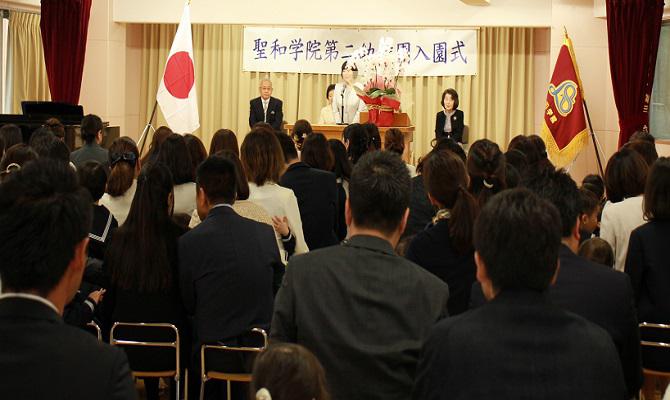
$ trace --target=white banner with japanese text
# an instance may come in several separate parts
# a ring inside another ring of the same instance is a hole
[[[386,37],[392,38],[397,48],[405,48],[410,56],[409,64],[405,68],[405,76],[434,76],[477,75],[477,30],[443,29],[422,29],[418,30],[400,29],[355,29],[244,27],[243,71],[266,72],[288,72],[334,74],[339,74],[342,63],[348,60],[356,50],[363,47],[368,55],[373,54],[381,38]]]

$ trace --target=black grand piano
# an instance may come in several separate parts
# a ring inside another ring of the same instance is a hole
[[[72,151],[77,147],[79,127],[84,114],[82,106],[65,103],[46,101],[21,101],[22,114],[0,114],[0,126],[7,124],[15,124],[21,128],[24,142],[28,143],[30,137],[35,130],[43,125],[50,118],[57,118],[65,127],[65,142]],[[111,142],[107,136],[104,145]],[[103,125],[107,127],[108,123]]]

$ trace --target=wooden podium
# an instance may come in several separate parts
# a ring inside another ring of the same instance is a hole
[[[403,160],[408,163],[410,163],[411,157],[411,143],[413,140],[413,134],[416,127],[410,124],[409,116],[405,113],[394,113],[394,122],[392,127],[379,127],[379,130],[382,142],[382,147],[383,149],[384,135],[387,130],[391,128],[397,128],[404,134],[405,148],[403,155]],[[322,133],[328,139],[333,139],[342,140],[342,133],[346,126],[347,125],[314,125],[313,123],[312,128],[315,133]],[[365,124],[368,120],[368,112],[360,112],[360,122]],[[289,136],[294,126],[294,124],[285,124],[284,127]]]

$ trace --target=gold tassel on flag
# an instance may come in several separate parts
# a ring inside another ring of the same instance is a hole
[[[571,163],[588,143],[588,130],[584,112],[583,89],[573,51],[571,41],[566,32],[563,45],[560,50],[548,90],[542,127],[541,136],[545,142],[550,159],[558,168],[562,168]]]

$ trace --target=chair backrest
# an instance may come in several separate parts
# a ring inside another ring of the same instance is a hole
[[[110,345],[124,348],[129,360],[130,367],[134,374],[141,377],[153,376],[157,377],[174,376],[178,381],[180,372],[180,338],[178,329],[175,325],[167,323],[137,323],[115,322],[110,333]]]
[[[464,125],[462,136],[462,143],[465,144],[469,143],[469,127],[468,125]]]
[[[268,337],[266,331],[260,328],[253,328],[248,336],[248,339],[257,338],[257,345],[246,345],[234,346],[219,344],[203,344],[201,347],[200,359],[201,365],[201,378],[203,382],[209,379],[221,379],[228,380],[227,377],[236,376],[242,381],[249,381],[250,374],[242,374],[238,371],[225,371],[218,367],[213,359],[218,355],[222,355],[235,353],[240,354],[256,354],[266,350],[268,343]],[[233,378],[232,380],[239,380]]]
[[[102,341],[102,337],[101,328],[94,321],[90,321],[92,322],[87,323],[84,329],[91,334],[95,336],[96,336],[99,341]]]
[[[642,363],[644,368],[657,371],[670,372],[670,325],[654,323],[643,322],[639,324],[641,343]]]

